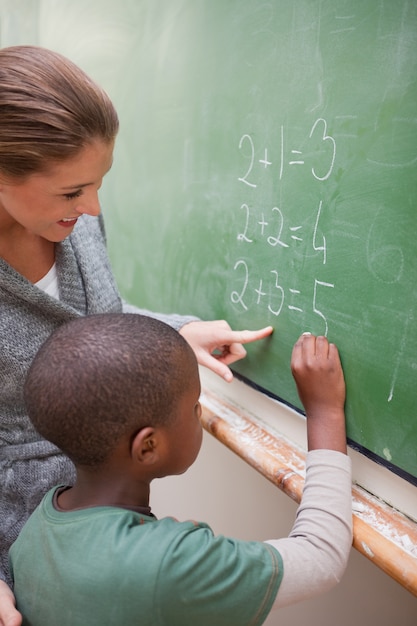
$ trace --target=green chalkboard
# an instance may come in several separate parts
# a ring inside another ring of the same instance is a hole
[[[130,61],[119,77],[124,95],[119,99],[123,126],[107,201],[112,255],[119,281],[129,299],[157,310],[191,312],[205,318],[225,317],[235,328],[255,328],[271,323],[276,330],[272,341],[249,347],[249,357],[235,368],[252,383],[296,406],[300,406],[289,368],[292,345],[302,330],[326,335],[339,346],[346,375],[348,432],[351,443],[417,482],[417,467],[417,3],[376,1],[252,1],[142,2]]]
[[[124,296],[135,303],[158,311],[192,313],[207,319],[226,318],[234,328],[255,328],[272,323],[276,329],[272,340],[248,347],[248,358],[236,366],[236,372],[254,385],[296,407],[300,407],[289,367],[292,344],[303,330],[326,335],[339,346],[346,377],[348,433],[350,444],[417,485],[417,83],[417,3],[404,0],[273,0],[125,0],[84,3],[78,0],[70,3],[40,3],[43,19],[39,42],[59,49],[82,65],[107,87],[120,112],[121,126],[113,168],[103,188],[103,204],[113,265]],[[57,27],[60,12],[66,27]]]

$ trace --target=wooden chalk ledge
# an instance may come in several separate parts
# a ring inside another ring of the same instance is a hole
[[[252,416],[245,415],[242,410],[220,398],[205,388],[201,397],[202,409],[202,422],[205,429],[298,503],[300,502],[304,482],[305,468],[305,451],[279,434],[270,432]],[[417,597],[417,524],[401,513],[354,484],[352,488],[353,516],[353,546],[366,557]]]

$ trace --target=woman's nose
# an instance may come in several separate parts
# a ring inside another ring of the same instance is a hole
[[[100,214],[101,210],[100,204],[97,191],[95,191],[88,194],[84,194],[82,198],[79,202],[76,207],[76,211],[82,214],[87,214],[93,216],[97,216]]]

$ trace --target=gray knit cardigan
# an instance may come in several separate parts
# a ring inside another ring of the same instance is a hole
[[[53,298],[24,278],[0,258],[0,482],[0,578],[8,580],[8,549],[17,536],[23,524],[49,488],[60,483],[70,484],[74,479],[74,468],[68,459],[54,446],[40,437],[31,424],[25,412],[22,390],[27,370],[38,349],[52,331],[60,325],[78,316],[110,312],[133,312],[147,314],[161,319],[177,329],[196,318],[175,315],[167,316],[154,314],[128,305],[122,301],[114,279],[107,254],[103,222],[101,217],[82,216],[70,236],[55,247],[60,300]]]

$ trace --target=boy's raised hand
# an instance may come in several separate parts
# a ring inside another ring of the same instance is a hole
[[[299,396],[306,412],[307,420],[308,449],[332,449],[346,453],[346,438],[344,408],[345,398],[345,382],[338,351],[335,345],[328,342],[327,338],[322,336],[317,337],[311,334],[303,334],[296,343],[292,351],[291,368],[296,383]]]

